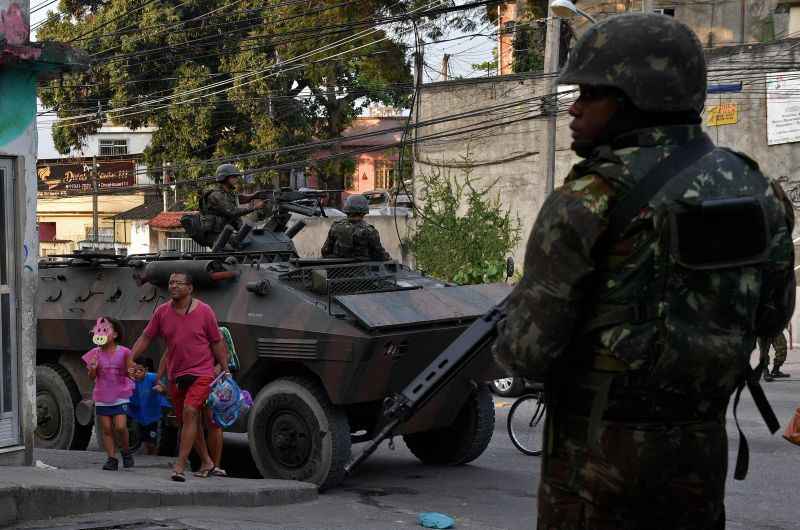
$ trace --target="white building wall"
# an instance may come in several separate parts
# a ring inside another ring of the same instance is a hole
[[[148,223],[146,220],[131,221],[131,235],[130,244],[128,250],[128,254],[144,254],[150,252],[150,231]]]

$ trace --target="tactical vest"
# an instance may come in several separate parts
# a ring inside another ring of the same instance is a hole
[[[593,354],[578,389],[566,393],[566,409],[589,418],[588,443],[597,445],[600,421],[647,421],[668,423],[722,421],[731,395],[736,390],[736,403],[746,382],[757,400],[764,395],[757,383],[759,371],[753,372],[748,361],[760,331],[757,327],[763,268],[768,261],[772,234],[784,223],[783,207],[771,192],[771,186],[752,161],[732,151],[716,148],[702,140],[680,148],[655,166],[640,180],[631,179],[630,159],[621,153],[618,164],[590,163],[578,165],[578,177],[595,173],[621,189],[619,203],[611,205],[608,236],[596,251],[597,269],[593,278],[594,291],[586,303],[582,335],[572,346],[573,359],[585,359],[587,350]],[[741,454],[736,476],[742,479],[746,471],[746,454]],[[764,415],[771,429],[775,421],[770,409]],[[740,449],[747,453],[746,443],[742,435]]]

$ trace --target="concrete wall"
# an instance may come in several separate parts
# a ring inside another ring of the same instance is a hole
[[[406,239],[409,235],[412,227],[413,218],[398,216],[396,226],[394,216],[377,216],[371,215],[366,217],[366,221],[373,225],[379,232],[383,246],[392,258],[407,265],[412,266],[411,257],[401,250],[401,241],[397,234],[398,230],[402,239]],[[298,252],[301,257],[321,257],[320,251],[326,239],[331,225],[335,219],[331,218],[310,218],[305,219],[307,226],[293,239]]]
[[[479,178],[478,185],[488,186],[496,182],[492,190],[520,221],[521,240],[512,256],[520,267],[524,260],[525,244],[545,195],[543,159],[540,155],[544,140],[544,122],[540,119],[524,119],[541,114],[539,102],[533,98],[546,92],[542,81],[510,76],[494,78],[483,79],[478,83],[448,82],[425,85],[421,91],[419,120],[423,122],[465,112],[496,108],[509,104],[514,105],[481,116],[460,119],[421,128],[417,134],[422,138],[432,135],[455,134],[449,137],[419,143],[415,151],[414,172],[416,181],[420,175],[441,171],[452,176],[464,176],[467,154],[474,169],[471,177]],[[568,127],[569,119],[565,113],[559,118],[556,165],[556,185],[563,182],[570,168],[578,159],[569,148],[571,141]],[[499,122],[508,124],[483,130],[467,131]],[[415,190],[417,201],[422,199],[419,190]]]
[[[727,83],[743,82],[743,92],[708,96],[707,107],[724,102],[736,102],[738,109],[738,124],[705,128],[717,145],[744,152],[757,161],[764,173],[771,177],[784,180],[784,188],[788,190],[800,186],[800,143],[791,143],[769,146],[767,142],[767,106],[765,72],[761,70],[755,75],[747,69],[735,70],[745,64],[768,65],[778,62],[785,64],[800,61],[800,39],[789,39],[770,45],[750,45],[734,47],[712,52],[708,57],[711,71],[723,69],[724,75],[721,79]],[[716,77],[712,74],[712,83]]]
[[[14,212],[17,237],[7,251],[16,258],[14,273],[16,277],[16,307],[11,309],[17,320],[17,377],[13,378],[18,390],[21,437],[21,450],[5,448],[0,455],[0,464],[31,464],[34,432],[36,427],[35,388],[36,319],[35,310],[35,299],[38,281],[38,234],[36,226],[36,159],[37,133],[35,125],[37,80],[34,72],[24,69],[22,63],[17,67],[0,65],[0,157],[11,159],[15,170],[15,195],[8,205]],[[5,46],[27,46],[29,34],[28,2],[0,0],[0,42]]]

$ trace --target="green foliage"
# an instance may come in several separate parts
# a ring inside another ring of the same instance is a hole
[[[499,65],[498,56],[496,47],[492,48],[492,53],[493,59],[490,61],[485,61],[481,63],[472,64],[471,67],[474,71],[481,72],[481,73],[486,72],[488,76],[495,75],[499,75],[498,67]]]
[[[505,260],[520,240],[519,220],[511,216],[510,212],[502,207],[499,197],[491,194],[496,182],[479,188],[479,178],[473,176],[469,168],[462,176],[454,176],[447,170],[435,170],[429,175],[421,175],[422,208],[419,222],[411,243],[418,267],[426,273],[446,281],[462,284],[489,283],[503,280],[506,272]],[[469,154],[464,163],[469,167]]]
[[[149,125],[159,128],[145,154],[145,163],[156,167],[167,161],[183,167],[176,172],[177,179],[213,174],[214,164],[187,166],[183,163],[290,146],[309,141],[337,137],[366,106],[376,102],[399,107],[407,105],[410,90],[397,88],[412,84],[407,46],[408,36],[371,26],[370,20],[401,15],[418,8],[431,8],[430,0],[380,0],[293,2],[282,0],[155,0],[61,0],[58,12],[50,15],[38,33],[39,40],[69,42],[86,50],[94,60],[91,69],[85,72],[68,74],[43,86],[39,94],[45,106],[57,109],[59,117],[83,116],[68,126],[53,126],[55,146],[64,153],[78,146],[106,120],[135,129]],[[245,169],[302,160],[312,156],[306,150],[247,159],[237,164]],[[426,26],[426,35],[435,36],[446,26],[469,30],[474,24],[468,13],[459,12],[440,16],[437,24]],[[328,186],[338,186],[352,164],[346,160],[330,162],[320,172]],[[235,79],[235,83],[206,88],[211,84]],[[449,0],[443,6],[455,4]]]

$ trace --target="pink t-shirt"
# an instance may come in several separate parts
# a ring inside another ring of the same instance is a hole
[[[92,363],[93,359],[97,359],[98,364],[93,392],[93,400],[99,405],[111,406],[128,402],[134,390],[134,382],[128,377],[127,368],[127,360],[132,354],[131,350],[123,346],[117,346],[116,350],[111,354],[103,351],[97,346],[81,357],[87,367]]]
[[[214,376],[215,359],[210,345],[223,340],[214,311],[206,304],[198,300],[195,309],[186,314],[180,314],[175,311],[171,301],[158,306],[144,332],[151,340],[161,336],[166,341],[169,351],[167,367],[168,377],[171,381],[183,375]]]

